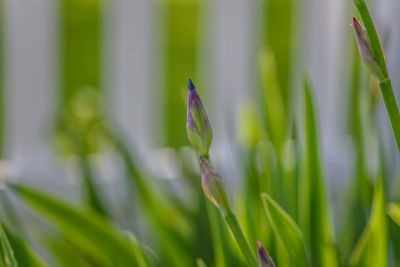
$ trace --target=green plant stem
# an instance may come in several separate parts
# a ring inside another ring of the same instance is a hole
[[[400,115],[399,111],[392,88],[391,82],[392,81],[388,78],[384,80],[379,82],[379,84],[384,100],[389,116],[392,126],[397,144],[399,150],[400,152]]]
[[[219,209],[223,215],[225,220],[232,232],[238,245],[248,264],[248,266],[251,266],[258,267],[257,259],[256,258],[254,254],[253,254],[248,242],[242,230],[235,214],[232,208],[227,209],[223,209],[219,208]],[[209,156],[208,154],[203,156],[204,157],[208,160],[209,160]]]
[[[390,119],[397,144],[400,153],[400,115],[393,91],[386,64],[379,39],[371,16],[367,6],[365,0],[354,0],[354,4],[359,12],[368,35],[369,40],[371,44],[373,55],[376,59],[382,71],[384,78],[379,80],[379,84],[384,100],[388,114]]]
[[[231,209],[224,212],[224,217],[234,236],[247,262],[249,266],[252,266],[257,267],[258,265],[257,261],[246,239],[240,226],[236,216],[232,209]]]

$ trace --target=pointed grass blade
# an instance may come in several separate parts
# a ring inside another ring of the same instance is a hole
[[[363,266],[388,266],[388,250],[387,229],[385,209],[385,200],[383,182],[381,178],[375,187],[370,218],[368,223],[354,249],[350,258],[350,266],[354,267]]]
[[[0,225],[0,235],[1,255],[1,261],[3,266],[6,267],[18,267],[18,264],[14,254],[14,252],[11,246],[5,231],[2,225]]]
[[[100,262],[104,262],[108,266],[137,266],[137,261],[132,247],[129,243],[127,239],[123,238],[120,232],[113,226],[109,222],[106,218],[92,211],[85,211],[71,206],[57,198],[25,186],[13,184],[9,187],[19,194],[27,203],[33,207],[43,216],[47,219],[56,230],[64,233],[68,233],[68,237],[76,243],[87,253]]]
[[[40,258],[32,249],[25,240],[13,233],[4,225],[3,224],[3,228],[5,233],[8,238],[10,244],[13,249],[14,254],[19,264],[19,266],[30,267],[43,267],[48,266]]]
[[[305,116],[305,159],[302,179],[300,181],[300,191],[299,197],[300,203],[300,212],[299,217],[300,225],[305,235],[305,239],[311,249],[311,262],[317,266],[324,266],[333,267],[337,266],[337,257],[336,250],[334,246],[334,235],[326,186],[322,168],[322,164],[320,152],[316,112],[310,83],[306,74],[304,77],[304,94]]]
[[[266,193],[262,193],[261,196],[262,200],[268,220],[274,234],[278,240],[282,245],[286,251],[294,267],[295,266],[309,266],[304,242],[302,233],[299,228],[291,217]]]

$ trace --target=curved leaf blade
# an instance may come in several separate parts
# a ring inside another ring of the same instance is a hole
[[[12,248],[6,234],[2,225],[0,225],[0,240],[2,256],[1,259],[3,266],[8,267],[18,267],[18,264],[15,258],[13,249]]]
[[[368,224],[365,229],[355,247],[350,258],[350,266],[354,267],[363,266],[388,266],[388,251],[387,228],[385,212],[385,199],[382,179],[381,178],[376,186],[374,192],[371,214]]]
[[[307,75],[304,75],[304,89],[305,127],[304,131],[305,137],[305,148],[303,176],[300,181],[299,208],[299,224],[304,233],[307,244],[310,248],[312,264],[318,266],[334,267],[338,266],[336,249],[334,243],[334,236],[333,225],[323,169],[322,159],[319,146],[318,121],[312,91],[311,84]]]
[[[82,249],[93,257],[106,264],[106,266],[137,266],[138,264],[132,247],[128,240],[122,236],[120,232],[111,225],[107,219],[99,214],[92,211],[85,211],[71,206],[55,197],[53,197],[25,186],[17,185],[9,185],[15,191],[24,198],[26,202],[39,211],[41,215],[46,217],[58,231],[68,233],[70,238],[79,243]]]
[[[291,217],[266,193],[262,193],[261,196],[265,211],[269,222],[276,237],[285,249],[291,261],[294,266],[309,266],[305,247],[304,243],[303,236],[299,228]]]
[[[29,267],[43,267],[48,266],[42,260],[32,249],[25,240],[11,232],[9,230],[4,224],[3,227],[4,231],[8,238],[10,244],[13,250],[14,254],[15,257],[20,266]]]

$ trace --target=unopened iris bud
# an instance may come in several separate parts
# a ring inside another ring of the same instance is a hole
[[[275,267],[275,263],[274,262],[263,246],[260,241],[257,241],[257,252],[259,260],[259,267]]]
[[[194,85],[189,78],[188,93],[187,118],[187,132],[188,138],[194,148],[199,154],[203,156],[207,156],[212,140],[212,129],[208,119],[208,117],[201,100]]]
[[[215,172],[215,171],[212,167],[207,159],[201,156],[200,157],[200,165],[202,180],[202,184],[203,190],[208,199],[216,206],[224,212],[230,209],[230,203],[227,188],[221,176]]]
[[[377,81],[384,79],[384,75],[380,66],[373,54],[373,52],[367,33],[365,29],[359,22],[356,18],[353,17],[353,26],[355,33],[356,38],[359,51],[360,54],[364,62],[373,75],[379,80]]]

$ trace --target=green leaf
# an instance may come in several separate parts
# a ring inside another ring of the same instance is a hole
[[[58,199],[25,186],[17,185],[9,185],[12,189],[20,194],[25,200],[29,204],[38,210],[41,215],[45,216],[58,231],[64,233],[68,233],[68,237],[76,243],[80,245],[80,249],[84,251],[99,262],[103,263],[107,266],[137,266],[137,261],[132,247],[128,240],[122,236],[122,235],[116,228],[112,226],[106,218],[92,211],[86,211],[73,207]]]
[[[389,203],[387,207],[387,213],[392,219],[396,224],[400,226],[400,203]]]
[[[129,150],[127,145],[121,140],[125,140],[114,133],[108,132],[108,137],[115,147],[125,163],[127,170],[127,184],[137,196],[143,212],[147,218],[155,235],[160,242],[161,251],[160,255],[163,260],[168,262],[168,265],[179,266],[189,266],[193,261],[192,248],[188,237],[192,235],[193,229],[189,226],[187,216],[189,212],[185,207],[174,198],[172,194],[163,187],[158,184],[156,180],[144,173]]]
[[[305,247],[304,243],[303,236],[299,228],[291,217],[266,193],[262,193],[261,196],[269,223],[275,236],[285,249],[294,267],[295,266],[309,266]]]
[[[286,125],[286,112],[279,85],[275,59],[273,54],[270,50],[264,49],[259,52],[259,60],[262,82],[265,111],[265,115],[267,122],[268,133],[277,150],[279,150],[286,139],[287,134]]]
[[[41,242],[44,246],[50,255],[55,266],[60,267],[65,267],[76,266],[83,267],[102,266],[81,249],[69,240],[65,234],[61,234],[55,233],[47,234],[38,236]]]
[[[358,266],[388,266],[388,251],[387,228],[385,210],[385,199],[382,179],[380,179],[375,187],[371,212],[371,215],[368,224],[355,247],[350,258],[350,265],[355,267]]]
[[[16,258],[19,264],[19,266],[28,267],[43,267],[47,266],[23,239],[10,232],[7,227],[3,225],[4,232],[5,232],[8,238],[10,244],[13,249],[15,258]]]
[[[1,257],[2,265],[6,267],[16,267],[19,265],[18,264],[15,258],[14,253],[7,236],[2,225],[0,225],[0,235],[1,253]]]
[[[140,245],[138,241],[132,232],[126,232],[126,234],[130,243],[133,248],[133,251],[137,260],[138,264],[138,267],[144,267],[148,266],[145,255],[142,250]]]
[[[196,263],[197,267],[207,267],[207,266],[201,258],[198,258],[196,261]]]
[[[305,235],[305,239],[311,249],[311,259],[314,266],[323,266],[332,267],[337,266],[337,259],[336,250],[334,246],[334,236],[331,217],[330,210],[324,176],[323,175],[317,127],[317,121],[312,94],[310,85],[307,75],[304,80],[305,130],[305,148],[303,176],[300,182],[300,192],[299,197],[300,207],[299,220],[301,228]]]
[[[81,170],[84,183],[85,194],[86,200],[89,206],[94,210],[107,217],[109,217],[107,210],[102,200],[103,199],[101,196],[100,191],[96,186],[94,182],[95,178],[91,169],[88,157],[87,150],[80,155],[79,163]]]
[[[297,7],[299,2],[295,0],[268,0],[266,1],[260,1],[264,14],[262,21],[262,34],[261,34],[263,46],[269,48],[276,57],[277,65],[276,67],[278,75],[278,80],[281,87],[282,95],[285,105],[289,108],[291,93],[291,71],[293,64],[294,53],[293,52],[293,41],[297,41],[294,32],[295,28],[293,22],[296,21]]]

